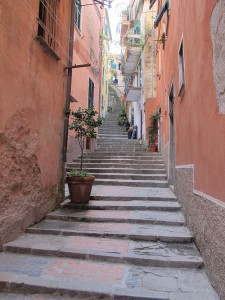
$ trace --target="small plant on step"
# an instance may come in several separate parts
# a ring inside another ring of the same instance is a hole
[[[119,115],[118,120],[118,125],[123,126],[123,125],[127,125],[128,121],[126,113],[125,107],[123,106],[122,110]]]
[[[72,178],[72,174],[74,174],[74,176],[81,177],[89,177],[90,175],[86,172],[83,171],[83,155],[85,144],[87,138],[92,138],[96,139],[97,137],[97,132],[94,130],[97,128],[102,124],[102,119],[99,115],[97,118],[98,113],[95,111],[93,107],[89,109],[84,109],[78,108],[78,110],[76,111],[71,111],[71,123],[69,126],[69,130],[73,130],[75,134],[75,137],[78,141],[80,148],[81,152],[80,159],[80,170],[74,170],[70,171],[68,175]]]
[[[80,108],[76,111],[71,111],[71,122],[69,126],[69,129],[74,131],[75,135],[75,138],[77,138],[81,151],[80,162],[80,171],[72,168],[67,174],[66,181],[68,184],[70,194],[70,198],[72,203],[87,203],[90,199],[91,192],[93,183],[94,183],[95,177],[91,175],[87,172],[83,170],[83,155],[85,144],[87,138],[91,139],[97,137],[97,132],[94,130],[102,124],[102,120],[99,116],[97,117],[98,114],[93,107],[90,109],[82,109]]]

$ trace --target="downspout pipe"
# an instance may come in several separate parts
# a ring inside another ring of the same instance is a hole
[[[71,10],[70,31],[69,50],[68,68],[67,71],[67,80],[66,97],[64,115],[65,113],[64,122],[64,128],[63,147],[63,161],[66,162],[66,157],[68,138],[68,127],[69,123],[70,103],[71,92],[72,76],[72,70],[73,56],[73,52],[74,32],[74,26],[75,6],[75,0],[71,0]]]

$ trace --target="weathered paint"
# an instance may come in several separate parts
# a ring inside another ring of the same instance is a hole
[[[210,24],[211,17],[216,1],[191,1],[187,3],[185,0],[179,1],[175,0],[170,2],[170,14],[168,34],[165,44],[165,50],[160,43],[161,61],[161,78],[157,80],[157,96],[158,102],[162,107],[162,136],[165,136],[165,144],[169,143],[168,93],[172,82],[174,83],[175,99],[176,159],[176,165],[185,165],[194,164],[194,188],[204,193],[220,200],[225,201],[224,179],[225,177],[225,136],[224,132],[225,128],[225,116],[219,113],[214,79],[213,74],[213,47],[211,35]],[[178,50],[183,36],[185,71],[185,76],[186,84],[184,94],[182,98],[178,97],[179,87],[178,56]],[[163,33],[161,25],[159,35]]]
[[[213,285],[223,299],[225,294],[224,285],[224,274],[222,266],[224,259],[224,225],[225,212],[224,208],[225,196],[225,187],[224,183],[225,173],[225,116],[223,111],[224,99],[224,22],[225,1],[208,0],[198,1],[172,0],[170,4],[169,25],[164,49],[162,43],[158,43],[157,60],[157,103],[161,105],[162,124],[161,128],[162,150],[167,166],[167,170],[170,176],[170,150],[171,146],[170,139],[169,92],[173,83],[175,97],[174,101],[175,151],[176,155],[175,166],[175,190],[185,214],[187,222],[195,237],[196,243],[203,257],[206,269]],[[184,94],[179,98],[179,74],[178,51],[183,37],[185,77],[185,87]],[[164,14],[165,24],[161,21],[158,27],[158,40],[164,31],[167,19]]]
[[[84,108],[88,108],[88,101],[89,81],[89,77],[94,83],[94,109],[99,113],[99,68],[100,70],[99,61],[99,39],[101,16],[101,11],[98,5],[92,5],[90,6],[83,6],[81,9],[81,24],[80,31],[74,22],[74,41],[73,64],[81,65],[89,63],[92,65],[89,67],[79,68],[73,69],[72,85],[71,90],[71,95],[78,101],[70,104],[70,109],[76,111],[79,107]],[[68,144],[67,162],[71,162],[80,152],[80,148],[78,142],[74,137],[74,132],[69,130],[68,135],[69,135]],[[88,4],[88,1],[83,1],[82,4]]]
[[[62,26],[57,25],[56,38],[62,46],[58,48],[59,62],[36,40],[38,26],[37,19],[39,8],[39,1],[0,1],[0,15],[1,19],[0,32],[0,53],[1,57],[0,72],[1,79],[0,84],[0,110],[1,114],[0,123],[0,150],[1,156],[0,171],[1,175],[0,188],[0,244],[15,237],[31,224],[43,218],[44,214],[54,208],[56,204],[63,199],[63,179],[64,175],[62,159],[63,123],[64,117],[63,110],[65,102],[66,82],[67,78],[64,69],[68,62],[67,54],[69,42],[67,38],[69,33],[71,1],[58,1],[57,14]]]

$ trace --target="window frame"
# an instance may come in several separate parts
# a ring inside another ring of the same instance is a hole
[[[82,5],[81,7],[82,3],[81,0],[75,0],[75,9],[74,22],[78,30],[81,31],[81,21]]]
[[[178,95],[181,99],[184,93],[186,84],[185,79],[185,66],[184,55],[184,51],[183,34],[182,36],[178,52],[178,63],[179,77],[178,75],[179,81],[179,90]]]
[[[36,40],[38,40],[43,47],[58,61],[60,58],[57,54],[58,47],[58,43],[56,39],[57,28],[57,24],[56,20],[57,16],[57,10],[58,0],[39,0],[38,20],[38,24]],[[48,7],[50,7],[50,11]]]
[[[92,103],[92,107],[94,107],[94,91],[95,85],[94,87],[94,82],[89,76],[89,80],[88,93],[88,109],[92,108],[91,107],[91,103]]]

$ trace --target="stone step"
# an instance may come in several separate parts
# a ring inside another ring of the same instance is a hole
[[[17,290],[16,290],[14,294],[10,293],[0,293],[0,299],[3,300],[82,300],[79,296],[79,298],[77,297],[73,298],[65,296],[56,296],[45,294],[41,294],[37,293],[33,294],[26,293],[26,295],[24,294],[16,294]],[[88,300],[87,297],[86,300]],[[90,297],[89,299],[91,300]]]
[[[138,174],[130,175],[132,174],[114,173],[92,173],[94,172],[90,173],[97,179],[119,179],[136,180],[167,180],[167,178],[166,174]]]
[[[179,203],[174,201],[175,202],[169,201],[144,201],[139,200],[125,201],[106,201],[100,200],[102,201],[96,200],[98,201],[92,200],[86,204],[81,204],[71,203],[70,200],[67,200],[60,204],[61,207],[68,208],[88,209],[93,210],[93,209],[102,210],[129,210],[133,211],[138,210],[143,211],[141,210],[147,211],[145,210],[158,211],[180,211],[181,207]]]
[[[157,241],[175,243],[187,243],[192,242],[193,238],[190,232],[186,226],[170,226],[166,225],[146,224],[135,224],[108,222],[109,223],[101,222],[76,222],[56,220],[44,220],[39,223],[32,226],[26,229],[26,233],[41,234],[50,234],[60,236],[79,236],[104,237],[138,240],[147,241]]]
[[[115,140],[125,140],[129,139],[125,136],[118,136],[114,135],[116,136],[99,136],[97,139],[97,140],[100,139],[103,141],[108,140],[106,141],[111,141],[113,142]]]
[[[126,170],[126,168],[141,169],[151,169],[149,168],[156,169],[161,169],[165,170],[165,168],[164,164],[157,163],[153,162],[151,163],[149,162],[145,164],[142,163],[138,164],[132,163],[134,164],[128,163],[121,163],[123,162],[117,163],[100,163],[102,164],[96,163],[88,163],[84,162],[83,164],[83,168],[85,169],[90,168],[97,168],[101,165],[102,168],[120,168],[123,166]],[[67,166],[71,168],[78,168],[80,167],[80,163],[71,163],[67,165]]]
[[[94,185],[106,185],[123,186],[142,187],[161,187],[161,188],[169,186],[168,181],[160,180],[143,180],[145,179],[137,180],[119,179],[108,178],[100,179],[96,178],[94,182]]]
[[[46,215],[46,219],[53,220],[69,221],[88,222],[96,222],[119,223],[142,224],[149,224],[170,225],[184,226],[185,220],[181,212],[161,211],[142,211],[134,210],[136,211],[122,210],[121,211],[115,210],[93,210],[79,209],[81,210],[73,209],[58,209],[51,213]]]
[[[133,157],[126,158],[128,157],[116,157],[110,156],[112,157],[105,157],[101,158],[100,156],[96,157],[97,156],[86,156],[86,154],[83,158],[83,161],[90,162],[140,162],[144,161],[145,162],[152,161],[156,161],[162,163],[163,163],[163,161],[161,157],[150,157],[152,156],[147,157],[143,156],[145,157],[131,158]],[[80,159],[80,158],[79,159],[75,159],[72,161],[79,161]]]
[[[104,138],[102,139],[107,138],[111,139],[118,138],[116,139],[122,138],[126,138],[127,140],[127,135],[126,133],[122,134],[123,133],[117,134],[105,134],[99,133],[98,136],[99,139]]]
[[[98,131],[98,133],[105,134],[113,134],[117,133],[120,134],[124,134],[128,135],[128,132],[125,130],[121,130],[120,128],[116,129],[118,128],[111,129],[107,128],[99,128]]]
[[[149,163],[153,162],[163,164],[163,160],[160,158],[151,158],[151,157],[143,159],[130,159],[124,158],[120,159],[116,158],[103,158],[99,159],[95,158],[90,158],[85,156],[84,158],[83,156],[83,162],[88,163],[92,162],[93,163],[126,163],[124,162],[132,163],[134,164],[138,162],[143,163],[141,162]],[[79,159],[74,159],[73,162],[78,162],[81,160]]]
[[[91,199],[94,200],[112,200],[117,199],[126,201],[127,200],[146,200],[165,201],[163,200],[170,201],[177,201],[177,199],[173,192],[168,188],[155,188],[139,187],[117,186],[110,186],[98,185],[94,185],[92,188]]]
[[[88,168],[86,166],[84,170],[90,173],[112,173],[131,174],[129,175],[138,174],[154,174],[161,175],[161,174],[165,175],[165,169],[144,169],[146,170],[130,168],[123,169],[125,168],[120,169],[122,168]],[[67,171],[72,167],[68,166],[67,166]]]
[[[135,155],[140,156],[145,155],[149,153],[150,152],[144,152],[141,150],[128,150],[122,149],[119,151],[112,150],[108,149],[108,150],[106,149],[104,150],[95,150],[94,154],[95,153],[97,155],[99,154],[103,156],[112,155],[112,154],[116,156],[116,155],[123,156],[137,156]]]
[[[114,154],[116,155],[109,153],[105,153],[104,157],[103,158],[102,154],[99,154],[96,152],[92,153],[89,153],[85,154],[85,158],[89,159],[96,159],[100,158],[107,159],[137,159],[139,162],[139,160],[152,159],[162,159],[162,157],[159,153],[159,155],[152,155],[149,153],[145,152],[142,154],[138,154],[132,153],[131,155],[127,154],[126,155]]]
[[[117,300],[128,299],[143,300],[156,299],[166,300],[185,299],[194,299],[215,300],[219,299],[210,284],[208,278],[203,270],[186,268],[167,268],[165,273],[165,268],[145,266],[136,266],[133,264],[109,262],[105,261],[86,260],[23,254],[5,253],[0,253],[0,281],[1,289],[11,293],[20,291],[25,294],[43,293],[51,295],[54,294],[67,297],[79,297],[85,299],[112,299]]]
[[[2,250],[14,253],[62,257],[84,259],[89,259],[122,263],[131,263],[137,265],[160,267],[189,268],[199,268],[203,267],[203,262],[196,247],[193,243],[183,244],[179,244],[155,242],[137,241],[95,237],[81,236],[65,236],[59,237],[52,235],[26,234],[18,239],[5,245]],[[178,249],[177,252],[173,250]]]

